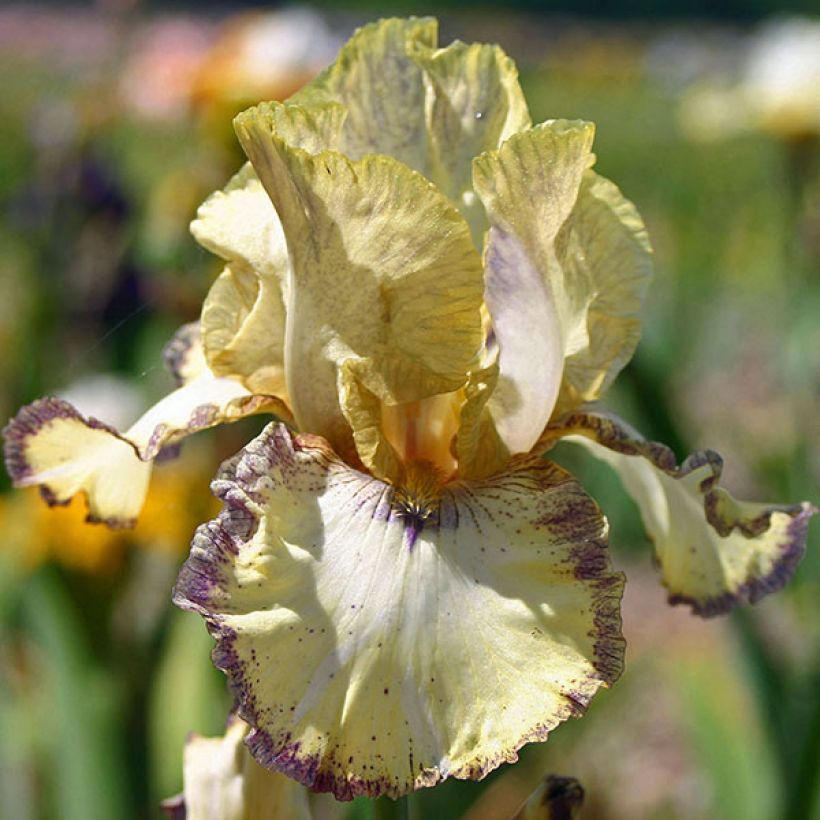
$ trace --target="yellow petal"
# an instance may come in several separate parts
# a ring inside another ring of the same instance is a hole
[[[497,46],[456,42],[446,48],[431,52],[420,52],[416,59],[424,69],[429,85],[427,110],[430,152],[428,176],[458,206],[470,225],[477,245],[481,244],[487,221],[483,208],[472,189],[472,159],[482,153],[497,148],[512,135],[529,128],[531,121],[514,62]]]
[[[486,251],[487,303],[493,324],[493,333],[500,350],[500,376],[498,388],[488,405],[501,437],[511,452],[526,452],[534,444],[549,419],[558,393],[562,370],[578,318],[591,299],[591,294],[563,277],[556,251],[556,240],[577,199],[583,173],[590,163],[594,126],[581,122],[551,121],[509,138],[499,150],[485,153],[473,162],[473,184],[487,211],[491,227]]]
[[[255,271],[260,277],[278,280],[287,273],[287,250],[279,221],[272,204],[250,163],[246,164],[233,176],[224,189],[214,193],[199,207],[196,218],[191,225],[191,232],[201,245],[229,263],[241,263],[242,267]]]
[[[571,415],[562,426],[547,430],[548,437],[562,437],[585,446],[595,456],[613,467],[640,508],[644,526],[652,539],[671,603],[687,603],[700,616],[721,614],[741,603],[752,603],[783,586],[791,576],[804,551],[808,521],[817,509],[808,503],[785,505],[738,502],[719,485],[723,461],[714,451],[698,451],[678,465],[673,453],[664,445],[647,441],[615,415],[592,412]]]
[[[243,742],[249,730],[247,724],[232,716],[224,736],[219,738],[207,738],[194,734],[190,736],[184,751],[184,791],[182,797],[164,802],[163,808],[170,817],[183,817],[187,820],[311,820],[307,791],[299,784],[283,775],[268,771],[255,762]]]
[[[227,266],[212,286],[204,302],[201,317],[202,336],[210,368],[215,374],[240,379],[250,391],[278,396],[286,402],[287,392],[284,374],[284,348],[285,314],[280,279],[262,275],[238,263]]]
[[[88,500],[88,521],[103,522],[113,527],[132,526],[145,500],[153,459],[166,447],[197,431],[257,413],[270,413],[288,419],[288,409],[275,398],[251,395],[238,381],[218,378],[206,373],[165,397],[123,434],[93,418],[85,418],[71,404],[56,398],[41,399],[21,409],[4,430],[6,464],[15,486],[39,486],[48,504],[66,504],[76,493],[83,492]]]
[[[456,452],[459,476],[464,479],[483,478],[498,473],[509,458],[510,452],[499,435],[487,406],[488,401],[496,390],[499,374],[498,362],[494,361],[485,368],[470,374],[470,378],[464,392],[465,397],[460,410],[459,426],[456,442]]]
[[[247,742],[258,762],[344,800],[360,794],[397,796],[447,777],[480,778],[503,762],[514,762],[523,743],[543,739],[558,722],[581,712],[596,690],[619,676],[623,653],[619,611],[622,577],[611,569],[606,544],[606,523],[595,505],[568,474],[539,457],[514,459],[506,473],[487,480],[448,484],[424,503],[344,464],[320,438],[292,437],[282,425],[272,425],[224,468],[213,489],[226,502],[220,517],[199,529],[175,590],[175,603],[203,615],[216,639],[215,662],[228,676],[242,716],[254,727]]]
[[[335,62],[315,80],[290,98],[290,102],[312,106],[319,103],[340,102],[348,112],[339,147],[350,158],[359,159],[369,154],[383,154],[394,157],[419,172],[426,173],[428,169],[427,127],[424,116],[426,93],[422,68],[413,57],[416,52],[434,48],[437,41],[437,21],[431,18],[411,18],[382,20],[360,28],[341,50]]]
[[[348,449],[352,434],[338,402],[337,367],[347,359],[358,359],[357,374],[362,384],[384,402],[403,403],[463,386],[481,343],[482,270],[467,227],[460,215],[428,181],[388,156],[369,156],[354,162],[331,150],[312,155],[290,145],[278,134],[278,117],[295,108],[270,105],[245,112],[236,119],[237,134],[273,201],[283,225],[290,254],[292,277],[288,302],[285,359],[289,399],[300,428],[323,435],[342,453]]]
[[[585,173],[576,204],[557,240],[559,262],[564,277],[573,289],[583,290],[590,294],[588,305],[576,325],[575,341],[566,351],[563,380],[555,412],[556,416],[600,397],[631,358],[639,340],[641,330],[639,312],[652,275],[652,251],[642,219],[632,203],[626,200],[614,184],[590,170]]]
[[[437,49],[437,21],[428,18],[382,20],[359,29],[341,51],[335,63],[318,78],[293,96],[290,101],[304,106],[333,101],[342,105],[349,114],[340,135],[339,150],[354,160],[375,153],[391,156],[428,177],[459,208],[471,227],[477,246],[481,241],[487,223],[481,204],[472,192],[471,161],[477,154],[499,147],[509,136],[530,126],[530,119],[514,63],[497,46],[456,42],[443,49]]]

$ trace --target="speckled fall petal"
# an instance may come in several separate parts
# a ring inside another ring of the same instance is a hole
[[[253,395],[236,380],[215,377],[203,365],[194,327],[185,326],[166,349],[166,360],[176,378],[185,383],[150,409],[123,434],[95,418],[86,418],[68,402],[55,398],[40,399],[21,409],[3,430],[6,465],[16,487],[39,486],[48,504],[65,504],[77,493],[84,492],[88,506],[88,520],[116,527],[133,526],[145,499],[153,461],[163,449],[200,430],[255,414],[266,413],[289,419],[288,409],[277,398]]]
[[[737,501],[719,485],[723,462],[718,454],[709,450],[696,452],[679,464],[669,447],[646,440],[614,414],[596,411],[574,414],[546,432],[544,442],[565,438],[588,449],[594,456],[612,466],[639,507],[647,532],[653,540],[664,583],[668,590],[670,603],[686,603],[701,617],[721,614],[742,603],[752,603],[782,587],[791,577],[804,552],[808,522],[817,509],[807,502],[789,505],[768,504]]]
[[[268,771],[255,762],[244,743],[249,727],[241,720],[232,715],[224,737],[206,738],[193,733],[186,743],[183,762],[184,790],[182,795],[164,802],[163,809],[168,817],[189,820],[312,820],[307,791],[295,781],[280,774]]]
[[[606,546],[606,523],[595,505],[568,474],[540,458],[515,458],[505,473],[489,479],[448,484],[422,508],[406,506],[395,488],[346,466],[319,437],[292,437],[282,425],[273,424],[224,467],[213,487],[225,505],[219,517],[199,529],[175,589],[175,603],[203,615],[217,641],[215,663],[227,673],[242,717],[254,727],[247,742],[258,762],[344,800],[361,794],[397,796],[447,777],[480,778],[503,762],[516,761],[518,749],[527,741],[542,740],[559,721],[581,713],[596,690],[618,678],[623,656],[619,609],[623,576],[612,571]]]
[[[237,134],[280,215],[289,251],[292,271],[287,308],[285,363],[290,404],[300,429],[325,436],[339,453],[346,456],[352,451],[352,433],[338,398],[338,367],[347,360],[357,360],[357,375],[362,384],[382,401],[401,404],[461,387],[480,347],[483,280],[480,260],[462,216],[427,180],[392,158],[373,154],[355,162],[335,151],[309,152],[292,145],[281,124],[299,112],[298,107],[269,104],[246,111],[235,119]]]

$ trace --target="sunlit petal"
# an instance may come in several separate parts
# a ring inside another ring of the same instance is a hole
[[[652,540],[671,603],[687,603],[698,615],[709,616],[722,613],[741,603],[752,603],[783,586],[792,575],[804,551],[808,521],[817,509],[808,503],[785,505],[739,502],[718,485],[724,463],[718,454],[710,450],[693,453],[678,466],[674,453],[662,444],[647,441],[615,415],[594,412],[574,414],[560,427],[548,431],[548,436],[564,438],[584,446],[595,456],[613,467],[640,508],[645,528]]]
[[[515,760],[521,744],[545,737],[558,722],[581,712],[596,690],[619,676],[623,653],[619,611],[622,577],[611,570],[606,545],[606,524],[595,505],[568,474],[539,457],[514,459],[506,473],[486,480],[450,484],[415,504],[390,486],[348,467],[317,437],[292,437],[282,425],[272,425],[225,467],[213,488],[225,503],[220,517],[199,529],[175,592],[176,604],[204,615],[217,640],[215,663],[227,673],[242,715],[254,728],[247,741],[258,762],[345,800],[359,794],[396,796],[448,777],[479,778],[503,762]]]
[[[577,199],[584,172],[592,160],[593,125],[583,122],[551,121],[511,137],[498,151],[491,151],[476,158],[473,164],[473,184],[487,211],[491,227],[486,253],[487,301],[500,354],[500,375],[498,387],[488,405],[501,437],[511,452],[526,452],[534,444],[549,419],[558,394],[564,359],[570,353],[576,331],[592,295],[562,274],[555,242]]]
[[[16,486],[40,486],[48,504],[65,504],[78,492],[84,492],[88,505],[88,520],[103,522],[113,527],[132,526],[145,500],[153,460],[164,449],[196,431],[259,413],[266,413],[289,419],[288,409],[276,398],[251,394],[239,381],[214,377],[207,369],[201,370],[201,357],[194,330],[187,326],[172,339],[166,356],[178,379],[193,378],[152,407],[123,434],[95,418],[86,418],[69,403],[56,398],[44,398],[22,408],[3,430],[7,468]]]
[[[472,229],[477,247],[481,244],[487,224],[482,205],[472,192],[471,159],[484,151],[498,148],[509,136],[530,126],[528,108],[519,84],[515,65],[498,46],[456,42],[444,49],[437,49],[437,21],[428,18],[383,20],[358,29],[334,63],[324,74],[292,97],[290,101],[306,105],[331,101],[341,104],[349,113],[340,137],[339,150],[354,160],[373,153],[390,155],[426,176],[459,208]]]
[[[465,222],[444,197],[426,180],[392,158],[372,155],[354,163],[333,150],[312,154],[294,147],[280,133],[280,125],[296,112],[296,107],[271,104],[245,112],[236,119],[237,133],[277,209],[287,238],[292,271],[287,308],[285,359],[290,404],[301,429],[324,435],[342,454],[350,452],[352,433],[338,401],[338,366],[347,359],[358,359],[357,374],[362,384],[383,401],[399,404],[461,387],[481,344],[482,270]]]
[[[555,410],[556,416],[602,396],[631,357],[639,341],[641,329],[639,313],[652,275],[652,252],[642,219],[631,202],[627,201],[614,184],[590,170],[584,176],[576,203],[557,240],[557,253],[562,275],[572,288],[589,294],[588,304],[579,319],[573,343],[566,349],[562,384]]]

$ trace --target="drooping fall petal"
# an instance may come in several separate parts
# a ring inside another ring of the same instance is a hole
[[[292,274],[288,295],[285,358],[290,404],[301,429],[325,436],[343,456],[352,452],[352,434],[338,397],[338,367],[347,359],[357,360],[357,375],[363,385],[384,402],[403,403],[462,387],[480,347],[482,286],[481,264],[462,216],[429,182],[393,158],[373,155],[355,162],[332,150],[313,154],[290,144],[281,124],[298,113],[298,107],[270,104],[242,113],[236,120],[237,134],[279,213],[289,249]]]
[[[307,791],[296,782],[280,774],[268,771],[255,762],[243,742],[249,730],[247,724],[232,715],[224,737],[206,738],[195,734],[191,735],[184,749],[184,794],[163,803],[167,817],[188,820],[312,820]]]
[[[618,678],[623,654],[619,611],[622,577],[611,569],[605,544],[606,524],[596,506],[569,475],[540,458],[516,458],[505,473],[482,481],[454,483],[415,499],[343,463],[320,438],[291,436],[283,426],[273,424],[225,466],[213,489],[225,501],[221,516],[199,530],[176,587],[175,603],[203,615],[217,640],[215,663],[227,673],[242,717],[254,727],[247,741],[258,762],[344,800],[360,794],[397,796],[448,777],[479,778],[503,762],[514,761],[523,743],[544,738],[558,722],[581,712],[596,690]]]
[[[277,398],[253,395],[238,381],[216,377],[203,366],[195,335],[190,326],[185,326],[172,342],[166,357],[177,379],[191,379],[147,411],[136,423],[123,433],[94,418],[86,418],[69,403],[55,398],[40,399],[21,409],[4,430],[6,464],[15,486],[40,486],[48,504],[64,504],[80,491],[87,497],[89,521],[103,522],[113,527],[132,526],[144,502],[153,461],[164,448],[199,430],[259,413],[267,413],[289,419],[288,409]]]
[[[752,603],[782,587],[791,577],[804,551],[808,521],[818,510],[809,503],[781,505],[737,501],[719,485],[723,462],[719,455],[711,450],[696,452],[679,464],[671,450],[662,444],[650,442],[613,414],[589,412],[575,414],[547,432],[544,440],[566,438],[587,448],[595,457],[613,466],[639,507],[645,528],[653,541],[664,584],[668,588],[670,602],[690,604],[694,612],[705,617],[724,613],[740,603]]]

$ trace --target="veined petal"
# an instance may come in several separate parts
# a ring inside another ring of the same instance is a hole
[[[372,155],[354,163],[333,150],[312,154],[292,146],[279,133],[278,118],[289,112],[273,104],[245,112],[236,119],[237,133],[277,209],[287,238],[292,271],[287,308],[285,355],[288,395],[300,428],[325,436],[341,454],[350,450],[351,433],[337,394],[338,365],[349,358],[357,361],[357,374],[362,384],[383,401],[397,404],[461,388],[481,345],[482,271],[464,219],[429,182],[392,158]]]
[[[283,775],[269,771],[255,762],[244,743],[250,727],[238,718],[232,715],[224,737],[206,738],[196,734],[190,736],[184,750],[184,792],[180,797],[164,802],[163,807],[168,817],[188,820],[312,820],[307,791],[299,784]]]
[[[671,450],[662,444],[647,441],[615,415],[592,412],[573,414],[561,425],[547,429],[544,442],[564,437],[587,448],[596,457],[613,466],[640,509],[645,528],[653,540],[664,583],[669,591],[670,603],[687,603],[699,616],[719,615],[742,603],[752,603],[782,587],[792,575],[804,551],[808,522],[817,509],[809,503],[786,505],[739,502],[719,485],[723,462],[718,454],[709,450],[693,453],[679,466]]]
[[[459,426],[456,441],[456,452],[459,476],[463,479],[483,478],[500,472],[510,456],[510,452],[499,435],[492,416],[487,407],[487,403],[496,389],[499,375],[499,368],[497,360],[484,368],[471,374],[464,392],[465,397],[460,410]]]
[[[280,282],[237,263],[227,266],[211,287],[203,305],[201,323],[204,348],[207,352],[210,369],[215,374],[241,379],[249,390],[277,396],[287,401],[287,390],[284,373],[284,349],[285,315]]]
[[[606,547],[606,523],[596,506],[568,474],[541,458],[520,457],[503,474],[489,479],[448,485],[422,509],[390,486],[345,465],[320,438],[291,436],[283,426],[273,424],[225,466],[213,489],[225,504],[220,517],[199,529],[175,590],[175,603],[204,616],[217,640],[214,662],[228,674],[242,717],[254,727],[247,742],[258,762],[344,800],[360,794],[397,796],[448,777],[479,778],[503,762],[514,762],[523,743],[543,739],[558,722],[580,713],[596,690],[618,678],[623,656],[619,609],[623,576],[612,571]]]
[[[632,356],[640,338],[640,311],[653,271],[651,246],[642,220],[633,204],[625,198],[613,183],[590,170],[584,174],[576,204],[557,240],[557,252],[562,274],[573,289],[585,290],[591,297],[576,327],[575,340],[567,349],[561,388],[555,410],[556,416],[602,396]]]
[[[290,417],[287,409],[277,398],[254,395],[236,380],[216,378],[207,371],[174,391],[155,405],[123,434],[95,418],[86,418],[67,402],[54,398],[40,399],[21,409],[4,430],[6,465],[16,487],[40,485],[44,497],[50,505],[68,503],[75,494],[84,492],[88,505],[88,520],[116,527],[132,526],[145,500],[153,460],[166,447],[199,430],[259,413],[269,413],[286,419]],[[178,365],[180,374],[187,372],[184,354],[171,359]]]
[[[200,208],[191,228],[199,243],[230,263],[211,288],[203,306],[201,321],[204,350],[210,370],[217,375],[241,379],[250,390],[285,398],[284,365],[285,309],[290,266],[287,246],[281,224],[271,201],[250,163],[246,163],[223,190],[212,194]],[[329,104],[305,110],[294,107],[282,107],[268,112],[290,144],[315,152],[334,145],[346,113],[340,106]]]
[[[419,51],[416,59],[424,69],[429,88],[427,110],[430,150],[430,178],[459,208],[471,227],[476,245],[481,246],[487,221],[482,204],[472,191],[472,159],[483,152],[497,148],[512,135],[530,127],[531,121],[514,62],[497,46],[482,44],[466,44],[458,41],[445,48],[430,52]]]
[[[332,65],[321,76],[290,98],[290,102],[306,105],[331,102],[340,103],[349,113],[341,133],[338,149],[354,160],[374,153],[392,156],[427,177],[460,209],[471,228],[478,247],[487,224],[483,209],[471,189],[471,159],[484,151],[498,148],[509,136],[528,127],[531,121],[514,62],[497,46],[456,42],[444,49],[437,49],[438,23],[431,18],[384,19],[357,30]]]
[[[438,25],[436,20],[429,18],[394,19],[374,22],[358,29],[340,52],[335,62],[311,83],[291,97],[289,102],[310,106],[320,103],[335,102],[342,104],[348,112],[339,147],[350,158],[359,159],[369,154],[382,154],[393,157],[424,175],[428,170],[427,126],[424,117],[426,93],[422,68],[413,57],[416,52],[429,50],[436,47]]]
[[[563,277],[555,246],[558,234],[575,205],[584,172],[592,160],[593,125],[581,122],[551,121],[509,138],[498,151],[490,151],[473,160],[473,185],[486,210],[491,225],[486,252],[487,306],[490,312],[495,339],[500,349],[500,375],[498,388],[488,405],[501,437],[511,452],[526,452],[533,445],[549,420],[559,390],[564,359],[571,345],[580,314],[585,310],[592,295]]]

